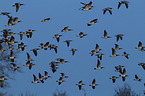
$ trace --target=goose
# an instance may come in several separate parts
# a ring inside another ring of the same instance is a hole
[[[58,81],[55,82],[59,82],[58,83],[60,86],[62,82],[65,82],[65,80],[61,80],[64,78],[60,77]]]
[[[65,76],[65,73],[60,73],[62,78],[68,78],[70,76]]]
[[[47,50],[49,46],[49,42],[46,42],[44,46],[42,45],[44,50]],[[41,46],[41,48],[42,48],[42,47]]]
[[[88,35],[89,34],[85,34],[82,32],[80,32],[78,36],[77,34],[76,36],[81,38]]]
[[[47,71],[43,71],[45,72],[45,75],[41,77],[44,77],[45,81],[48,77],[49,78],[53,76],[48,76],[48,72]]]
[[[25,4],[15,3],[16,4],[12,6],[15,7],[16,7],[16,13],[18,11],[20,6],[24,5]]]
[[[50,20],[51,20],[51,18],[47,18],[41,21],[42,22],[46,22]]]
[[[13,21],[13,24],[17,24],[18,23],[23,21],[18,21],[18,17],[15,17]]]
[[[73,55],[76,53],[74,52],[79,50],[77,49],[71,48],[73,49],[69,50],[72,51],[72,55]]]
[[[12,50],[11,49],[10,56],[11,57],[8,57],[9,60],[10,58],[13,63],[15,61],[13,60],[17,57],[14,57],[14,54]]]
[[[18,33],[20,36],[20,40],[22,40],[24,32],[20,32]]]
[[[74,40],[66,40],[62,42],[66,42],[67,43],[67,47],[69,47],[71,41],[72,42]]]
[[[94,87],[99,85],[94,83],[96,83],[96,80],[94,78],[91,85],[88,86],[92,86],[93,90],[94,89],[96,88]]]
[[[121,77],[111,76],[113,77],[108,79],[112,79],[113,83],[115,83],[116,79]]]
[[[35,64],[30,63],[30,61],[27,61],[25,65],[22,66],[26,66],[30,68],[28,69],[31,70],[32,66],[37,65]]]
[[[9,79],[5,78],[5,76],[1,76],[0,78],[1,86],[2,89],[4,82],[4,80],[8,80]]]
[[[79,83],[75,85],[78,85],[80,91],[82,89],[82,85],[87,85],[83,83],[82,84],[82,80],[78,82]]]
[[[98,58],[97,66],[98,67],[93,69],[96,70],[97,69],[98,70],[103,68],[105,68],[100,66],[101,64],[100,60]]]
[[[135,73],[135,79],[133,80],[137,81],[141,81],[143,79],[139,79],[137,75]]]
[[[1,15],[7,15],[12,13],[9,12],[1,12],[0,16]]]
[[[3,52],[7,50],[4,50],[2,45],[0,43],[0,52]]]
[[[137,49],[142,49],[142,42],[140,41],[139,40],[138,47],[134,47]]]
[[[116,52],[114,48],[112,48],[112,55],[109,57],[114,57],[119,56],[121,55],[116,54]]]
[[[27,30],[25,34],[27,37],[28,39],[30,37],[31,39],[32,35],[32,32],[37,30],[28,29],[28,32]]]
[[[119,50],[124,48],[119,48],[119,45],[117,44],[115,44],[115,50]]]
[[[107,35],[108,34],[106,30],[104,30],[104,37],[100,37],[105,39],[109,38],[113,38],[112,37]]]
[[[61,36],[62,36],[64,35],[55,34],[53,38],[56,38],[57,42],[59,42]]]
[[[123,36],[126,36],[123,34],[118,34],[114,36],[117,37],[117,42],[119,39],[119,37],[122,41]]]
[[[98,19],[95,19],[91,21],[86,25],[90,26],[98,22]]]
[[[34,81],[31,82],[35,84],[40,83],[35,75],[33,74]]]
[[[100,53],[94,56],[98,56],[96,57],[99,58],[101,61],[102,59],[102,55],[106,55],[104,54]]]
[[[128,60],[130,58],[127,56],[131,54],[127,54],[125,51],[124,54],[121,56],[125,56]]]
[[[137,65],[142,66],[142,67],[145,71],[145,63],[140,63]]]
[[[118,10],[122,4],[125,4],[126,8],[128,8],[128,3],[131,3],[127,1],[120,1],[118,5]]]
[[[99,53],[99,51],[93,50],[92,50],[90,54],[91,54],[92,57],[93,55]]]
[[[124,67],[122,75],[118,75],[121,76],[123,81],[125,81],[125,77],[128,77],[130,75],[126,75],[126,71]]]
[[[65,60],[61,58],[57,58],[56,60],[61,62],[59,63],[66,63],[70,61],[65,61]]]
[[[27,60],[25,61],[35,61],[32,59],[31,58],[28,52],[27,53]]]
[[[11,36],[9,43],[10,44],[18,43],[18,41],[14,41],[15,39],[15,37],[13,36]]]
[[[120,66],[115,66],[116,71],[115,69],[115,71],[120,72],[122,74],[123,74],[122,70],[123,69],[121,68],[126,66],[118,65]]]
[[[103,15],[107,12],[105,11],[109,11],[109,12],[112,16],[112,9],[114,8],[106,7],[108,8],[104,8],[103,11]]]
[[[64,27],[61,31],[61,32],[65,32],[72,31],[72,29],[68,29],[68,26]]]
[[[39,72],[39,79],[37,80],[40,80],[43,84],[44,82],[41,74]]]
[[[101,50],[102,50],[104,49],[99,49],[99,45],[97,44],[96,43],[95,51],[99,51],[98,52]]]
[[[20,68],[22,67],[18,67],[15,63],[11,63],[13,66],[14,71],[15,71],[19,68]]]
[[[33,51],[34,55],[37,56],[37,50],[40,50],[40,48],[34,48],[36,49],[32,49],[29,51]]]
[[[81,10],[86,11],[90,10],[95,6],[90,6],[92,5],[92,1],[91,1],[87,4],[86,4],[82,2],[79,2],[82,4],[86,6],[80,8]]]

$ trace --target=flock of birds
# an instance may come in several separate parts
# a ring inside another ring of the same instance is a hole
[[[37,31],[35,30],[29,29],[25,32],[14,33],[10,31],[13,29],[5,29],[0,32],[3,32],[3,35],[0,36],[4,37],[0,40],[0,52],[4,52],[5,51],[10,50],[10,56],[7,58],[11,60],[13,67],[14,71],[15,71],[19,68],[21,68],[14,63],[15,58],[13,50],[13,44],[18,43],[15,39],[14,35],[16,34],[20,35],[20,40],[24,39],[23,38],[23,34],[27,36],[27,38],[32,38],[33,31]],[[103,68],[105,68],[101,66],[102,55],[106,55],[100,52],[103,49],[100,49],[98,44],[97,43],[95,49],[90,52],[90,55],[93,56],[95,56],[94,55],[98,57],[97,63],[97,67],[93,69],[95,70],[99,70]],[[120,73],[119,77],[115,76],[110,77],[109,79],[112,79],[113,83],[115,83],[116,79],[122,77],[122,80],[125,81],[126,77],[130,76],[128,75],[126,75],[126,70],[124,67],[126,66],[119,65],[117,66],[115,66],[116,71]],[[50,51],[52,49],[54,49],[55,53],[57,53],[57,48],[59,47],[53,44],[49,44],[49,42],[44,43],[46,44],[40,43],[40,48],[36,48],[29,50],[32,51],[33,51],[34,55],[37,56],[37,51],[42,49],[47,50],[49,47]],[[22,22],[23,21],[18,21],[18,17],[14,17],[9,15],[12,13],[8,12],[1,12],[0,16],[1,15],[4,15],[8,17],[8,24],[4,26],[11,26],[15,25],[20,22]],[[54,61],[50,62],[50,66],[53,73],[55,73],[59,67],[59,63],[65,63],[69,62],[64,59],[60,58],[56,58],[57,61]],[[39,72],[39,78],[38,78],[33,74],[34,81],[31,82],[33,83],[44,83],[44,80],[51,77],[52,76],[49,76],[47,71],[44,71],[44,75],[41,75]],[[87,11],[93,9],[94,6],[92,6],[92,2],[91,0],[88,4],[81,2],[84,6],[80,8],[80,10]],[[32,63],[33,59],[32,60],[28,52],[27,53],[27,61],[25,65],[22,66],[28,66],[30,71],[35,64]],[[116,54],[116,51],[121,49],[118,44],[115,44],[115,48],[112,48],[112,55],[109,56],[112,57],[121,56],[118,54]],[[59,73],[61,74],[60,78],[57,81],[60,86],[62,82],[66,82],[65,81],[64,79],[69,77],[70,76],[66,76],[65,73]],[[19,44],[18,45],[18,50],[24,51],[25,49],[28,45],[26,45],[22,42]],[[128,3],[131,3],[127,1],[120,1],[118,5],[118,10],[123,3],[128,9]],[[103,14],[106,14],[107,10],[112,16],[112,10],[113,8],[108,7],[103,9]],[[144,46],[143,48],[142,43],[140,40],[139,43],[137,47],[135,48],[145,52]],[[98,22],[98,19],[94,19],[87,23],[88,26],[92,26],[94,24]],[[122,40],[124,35],[125,34],[119,34],[115,35],[117,41]],[[106,30],[104,30],[104,36],[100,38],[106,39],[111,38],[113,37],[109,36]],[[20,3],[14,3],[16,4],[12,6],[15,7],[16,7],[16,11],[17,13],[20,7],[20,6],[25,5]],[[1,83],[1,87],[3,87],[4,80],[8,80],[5,76],[1,76],[0,79]],[[61,32],[66,32],[71,31],[73,30],[68,28],[68,25],[61,30]],[[85,85],[82,80],[75,85],[78,85],[80,91],[82,89],[82,85]],[[81,32],[77,35],[75,36],[82,38],[84,38],[82,37],[89,35],[82,32]],[[53,38],[54,38],[59,42],[62,35],[56,34],[55,34]],[[94,78],[91,85],[88,86],[92,86],[92,87],[94,90],[96,85],[97,87],[96,81]],[[62,42],[65,42],[67,45],[68,48],[70,44],[73,40],[66,40]],[[143,80],[141,79],[135,73],[135,79],[133,80],[139,81]],[[124,56],[128,59],[130,54],[129,54],[126,52],[125,52],[121,55]],[[2,45],[3,43],[9,46],[7,50],[4,50]],[[74,55],[77,50],[78,52],[78,49],[71,48],[73,49],[69,50],[72,51],[72,55]],[[137,65],[144,67],[143,68],[145,71],[145,63],[141,63]],[[47,18],[41,21],[42,22],[46,22],[50,20],[51,20],[51,18]]]

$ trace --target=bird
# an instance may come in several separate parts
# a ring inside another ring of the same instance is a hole
[[[13,20],[13,24],[17,24],[18,23],[23,21],[18,21],[18,17],[15,17]]]
[[[98,56],[96,57],[99,58],[101,61],[102,59],[102,55],[106,55],[104,54],[100,53],[94,56]]]
[[[32,66],[37,65],[35,64],[30,63],[30,61],[27,61],[25,65],[22,66],[26,66],[30,68],[28,69],[31,70]]]
[[[112,48],[112,55],[109,57],[114,57],[119,56],[121,55],[116,54],[116,52],[114,48]]]
[[[71,48],[73,49],[69,50],[72,51],[72,55],[74,55],[75,51],[78,51],[78,49]]]
[[[17,57],[14,57],[14,54],[12,50],[11,49],[10,56],[8,58],[9,60],[10,58],[13,63],[15,61],[13,60]]]
[[[44,50],[47,50],[49,46],[49,42],[46,42],[44,46],[43,47]],[[42,48],[42,47],[41,46],[41,48]]]
[[[15,37],[13,36],[11,36],[10,41],[7,43],[11,44],[18,43],[18,41],[14,41],[15,39]]]
[[[39,79],[37,80],[40,80],[43,84],[44,82],[41,74],[39,72]]]
[[[90,54],[91,54],[92,57],[93,55],[99,53],[99,51],[93,50],[92,50]]]
[[[97,68],[94,68],[95,71],[97,69],[98,70],[103,68],[105,68],[100,66],[101,64],[100,60],[98,58],[97,64]]]
[[[7,15],[12,13],[9,12],[1,12],[0,16],[1,15]]]
[[[123,81],[125,81],[125,77],[128,77],[130,75],[126,75],[126,71],[124,67],[122,75],[118,75],[121,76]]]
[[[62,36],[64,35],[55,34],[53,38],[56,38],[57,42],[59,42],[61,36]]]
[[[142,67],[145,71],[145,63],[140,63],[137,65],[142,66]]]
[[[65,73],[60,73],[62,78],[68,78],[70,76],[65,76]]]
[[[93,90],[94,89],[96,88],[94,87],[99,85],[94,83],[96,83],[96,80],[94,78],[91,85],[88,86],[92,86]]]
[[[15,63],[11,63],[13,66],[14,71],[15,71],[19,68],[20,68],[22,67],[18,67]]]
[[[40,83],[35,75],[33,74],[34,81],[31,82],[35,84]]]
[[[32,59],[31,58],[28,52],[27,53],[27,61],[35,61]]]
[[[24,51],[25,47],[29,46],[28,45],[24,45],[24,43],[22,41],[19,45],[18,43],[18,49]]]
[[[119,45],[117,44],[115,44],[115,50],[119,50],[124,48],[119,48]]]
[[[137,75],[135,73],[135,79],[133,80],[137,81],[141,81],[143,79],[139,79]]]
[[[67,43],[67,47],[69,47],[71,41],[72,42],[74,40],[66,40],[62,42],[66,42]]]
[[[60,86],[62,82],[65,82],[65,80],[61,80],[64,78],[60,77],[58,81],[55,82],[59,82],[58,83]]]
[[[80,91],[82,89],[82,85],[87,85],[83,83],[82,84],[82,80],[80,81],[75,85],[78,85]]]
[[[120,66],[115,66],[116,71],[115,69],[115,71],[120,72],[122,75],[123,71],[122,73],[122,67],[126,67],[125,66],[119,65]]]
[[[106,7],[108,8],[104,8],[103,11],[103,15],[107,12],[105,11],[109,11],[109,12],[112,16],[112,9],[114,8]]]
[[[61,58],[57,58],[56,60],[61,62],[59,63],[66,63],[70,61],[65,61],[65,60]]]
[[[18,11],[20,6],[24,5],[25,4],[15,3],[16,4],[12,6],[15,7],[16,7],[16,13]]]
[[[77,34],[76,36],[81,38],[88,35],[89,34],[85,34],[82,32],[80,32],[78,36]]]
[[[123,36],[126,36],[123,34],[119,34],[115,35],[117,38],[117,42],[119,39],[119,37],[122,41]]]
[[[125,4],[126,8],[128,8],[128,3],[131,3],[127,1],[120,1],[118,5],[118,10],[122,4]]]
[[[24,32],[20,32],[18,33],[20,36],[20,40],[22,40]]]
[[[109,38],[113,38],[112,37],[107,35],[108,34],[106,30],[104,30],[104,37],[100,37],[105,39]]]
[[[0,52],[3,52],[7,50],[4,50],[2,45],[0,43]]]
[[[68,29],[68,26],[64,27],[61,31],[61,32],[65,32],[72,31],[72,29]]]
[[[26,34],[27,38],[31,38],[32,36],[33,31],[37,31],[36,30],[28,29],[28,31],[26,31],[25,36]]]
[[[135,47],[135,49],[142,49],[142,42],[140,41],[139,40],[138,47]]]
[[[95,6],[90,6],[92,5],[92,1],[91,1],[87,4],[86,4],[82,2],[79,2],[82,4],[86,6],[80,8],[81,10],[86,11],[90,10]]]
[[[97,44],[96,43],[95,51],[100,52],[98,51],[102,50],[104,49],[99,49],[99,45]]]
[[[1,76],[0,78],[1,86],[2,89],[4,82],[4,80],[8,80],[9,79],[5,78],[5,76]]]
[[[47,18],[41,21],[42,22],[46,22],[50,20],[51,20],[51,18]]]
[[[95,19],[93,20],[86,24],[89,26],[90,26],[98,22],[98,19]]]
[[[116,79],[121,77],[111,76],[113,77],[108,79],[112,79],[113,83],[115,83]]]
[[[43,71],[45,72],[45,75],[41,77],[44,77],[45,81],[48,77],[49,78],[53,76],[48,76],[48,72],[47,71]]]
[[[40,50],[40,48],[34,48],[36,49],[32,49],[29,51],[33,51],[34,55],[37,56],[37,50]]]
[[[124,54],[121,56],[125,56],[128,60],[130,58],[127,56],[131,54],[127,54],[125,51]]]

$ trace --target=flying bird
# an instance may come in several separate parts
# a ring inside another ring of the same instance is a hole
[[[46,22],[50,20],[51,20],[51,18],[47,18],[41,21],[42,22]]]
[[[99,85],[94,83],[96,83],[96,80],[94,78],[91,85],[88,86],[92,86],[93,90],[94,89],[96,88],[94,87]]]
[[[128,3],[131,3],[127,1],[120,1],[118,5],[118,10],[122,4],[125,4],[126,8],[128,8]]]
[[[101,64],[100,60],[98,58],[97,64],[97,68],[94,68],[94,70],[98,69],[96,70],[100,69],[105,68],[100,66]]]
[[[82,89],[82,85],[87,85],[83,83],[82,84],[82,80],[78,82],[79,83],[75,85],[78,85],[80,91]]]
[[[107,35],[108,34],[106,30],[104,30],[104,37],[100,37],[105,39],[110,38],[112,37]]]
[[[114,8],[106,7],[108,8],[104,8],[103,11],[103,15],[107,12],[105,11],[109,11],[109,12],[112,16],[112,9]]]
[[[16,7],[16,13],[18,11],[20,6],[24,5],[25,4],[15,3],[16,4],[12,6],[15,7]]]
[[[89,26],[90,26],[98,22],[98,19],[95,19],[93,20],[86,24]]]

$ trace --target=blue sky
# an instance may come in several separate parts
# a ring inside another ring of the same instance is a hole
[[[17,17],[22,21],[14,26],[5,26],[8,20],[7,16],[0,16],[1,20],[0,27],[1,25],[1,30],[8,28],[12,28],[13,32],[17,33],[21,31],[25,32],[29,29],[34,29],[36,30],[33,34],[32,38],[23,37],[23,40],[20,40],[19,35],[16,34],[15,37],[19,42],[24,42],[27,46],[24,52],[21,52],[17,61],[22,68],[25,73],[18,73],[16,70],[16,80],[9,80],[11,88],[7,89],[12,95],[15,91],[17,96],[22,92],[28,91],[38,94],[42,96],[51,96],[57,89],[59,90],[66,91],[69,96],[82,96],[84,91],[79,91],[78,86],[74,85],[81,80],[87,85],[82,86],[86,90],[87,96],[96,96],[97,94],[101,96],[110,96],[114,94],[114,89],[118,86],[122,86],[125,82],[129,84],[134,91],[138,93],[143,94],[143,84],[145,80],[144,71],[137,63],[145,62],[144,57],[145,53],[135,49],[140,41],[145,45],[144,33],[145,27],[145,23],[144,19],[145,15],[142,11],[145,7],[144,6],[145,0],[135,1],[130,1],[128,10],[123,4],[118,10],[117,8],[119,0],[113,1],[104,0],[98,1],[92,0],[94,6],[93,10],[83,11],[78,9],[83,6],[78,0],[62,0],[64,1],[56,0],[51,1],[45,0],[38,1],[28,0],[23,1],[17,0],[3,0],[0,4],[1,8],[0,9],[1,12],[5,11],[10,12],[12,16]],[[49,41],[51,45],[52,43],[59,46],[57,55],[53,50],[38,50],[38,55],[36,58],[30,49],[37,48],[41,43],[45,43]],[[104,53],[103,59],[100,64],[105,68],[101,70],[93,70],[96,66],[97,62],[97,57],[93,56],[90,56],[89,52],[90,53],[95,47],[98,43],[101,49],[101,53]],[[124,65],[126,69],[126,74],[131,76],[127,77],[124,83],[121,78],[117,79],[116,83],[114,85],[110,79],[113,75],[117,76],[121,75],[113,70],[116,65]],[[44,74],[44,71],[48,71],[52,78],[47,79],[44,84],[32,84],[31,81],[33,81],[33,73],[38,77],[38,73]],[[69,63],[63,64],[60,65],[60,69],[58,69],[56,73],[52,73],[50,69],[49,63],[58,58],[63,58],[69,61]],[[115,47],[115,43],[119,44],[122,49],[117,51],[116,53],[122,55],[124,51],[131,54],[128,59],[122,56],[112,58],[108,56],[112,54],[111,48]],[[30,70],[26,67],[22,66],[26,63],[26,52],[28,52],[36,65]],[[59,86],[56,80],[58,80],[61,72],[63,72],[70,77]],[[25,4],[26,5],[21,6],[17,14],[15,11],[15,7],[11,6],[17,2]],[[107,11],[103,16],[103,9],[107,7],[113,7],[112,13],[114,14],[110,15]],[[94,90],[89,86],[94,78],[99,85]],[[88,27],[87,23],[96,18],[97,18],[99,22],[93,25]],[[73,31],[68,32],[64,33],[60,31],[68,25]],[[143,79],[142,82],[133,81],[135,73],[136,74]],[[107,39],[100,38],[104,35],[104,30],[107,30],[109,36],[113,38]],[[116,41],[116,34],[125,34],[122,40]],[[59,44],[53,36],[57,34],[65,35],[60,38]],[[88,36],[81,38],[75,36],[82,32],[88,34]],[[68,39],[74,40],[72,41],[69,48],[63,41]],[[73,48],[79,49],[78,50],[73,57],[69,50]],[[40,22],[44,19],[49,17],[53,20],[46,22]],[[81,2],[88,3],[91,1],[87,0]]]

